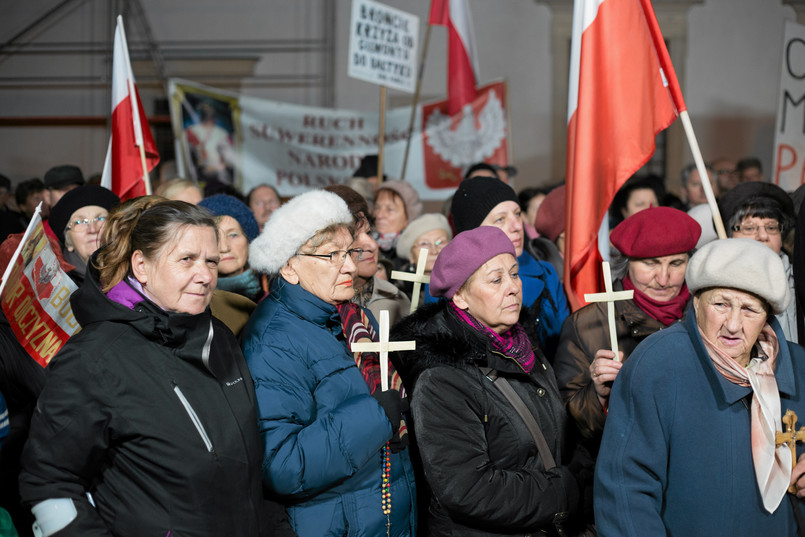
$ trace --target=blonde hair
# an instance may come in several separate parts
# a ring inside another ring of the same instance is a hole
[[[179,193],[187,188],[193,187],[199,189],[199,193],[201,191],[196,183],[192,180],[179,177],[176,177],[160,184],[154,194],[160,196],[169,200],[174,198]]]

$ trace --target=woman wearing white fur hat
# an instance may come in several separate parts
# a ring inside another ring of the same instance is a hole
[[[379,359],[375,353],[351,353],[347,346],[354,341],[377,339],[372,315],[350,301],[354,294],[353,281],[361,251],[353,248],[352,217],[345,202],[333,192],[315,191],[300,195],[276,210],[258,238],[251,243],[249,262],[253,269],[273,276],[269,294],[257,308],[243,332],[243,348],[255,385],[260,430],[264,445],[263,480],[267,490],[286,504],[290,523],[299,536],[385,535],[389,523],[392,536],[414,536],[416,528],[414,475],[408,455],[406,430],[402,415],[404,390],[396,372],[390,371],[390,391],[380,391]]]
[[[792,460],[791,442],[776,446],[776,434],[785,431],[782,418],[789,409],[795,412],[801,424],[805,419],[805,350],[787,340],[775,315],[784,311],[791,297],[783,263],[776,253],[758,241],[738,238],[713,241],[700,249],[687,264],[686,281],[693,298],[693,311],[681,322],[648,337],[633,352],[614,383],[596,470],[595,497],[596,525],[600,536],[676,535],[795,536],[804,511],[800,498],[805,497],[805,448],[796,443],[797,462]],[[792,483],[796,493],[785,492]]]

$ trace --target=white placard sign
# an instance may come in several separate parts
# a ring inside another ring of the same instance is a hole
[[[772,181],[787,191],[792,191],[805,182],[805,26],[786,20],[782,52],[782,62],[774,147],[774,160]]]
[[[417,53],[419,17],[370,0],[353,0],[350,27],[350,36],[348,66],[348,76],[411,93],[415,91],[417,72]]]

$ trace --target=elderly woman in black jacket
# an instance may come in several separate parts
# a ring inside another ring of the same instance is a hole
[[[398,354],[397,365],[407,385],[412,387],[411,404],[414,430],[425,478],[432,492],[428,516],[429,535],[489,536],[534,533],[543,530],[553,533],[555,525],[575,522],[587,483],[591,482],[590,459],[580,450],[572,460],[565,453],[566,416],[552,370],[540,352],[535,350],[518,321],[522,296],[514,247],[503,231],[493,226],[483,226],[459,234],[440,254],[432,272],[431,293],[448,299],[423,307],[396,325],[392,339],[416,339],[417,350]],[[538,436],[543,436],[542,446],[538,446]],[[531,433],[534,426],[542,432]]]

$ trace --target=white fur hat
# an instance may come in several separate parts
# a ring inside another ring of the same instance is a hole
[[[333,224],[339,223],[348,225],[352,223],[352,216],[342,198],[335,194],[321,190],[315,190],[296,196],[276,210],[265,225],[260,235],[250,244],[249,263],[252,269],[260,273],[276,274],[297,251],[303,245],[319,231]]]
[[[695,293],[699,290],[714,287],[732,288],[752,293],[767,301],[776,315],[785,310],[791,298],[784,266],[780,256],[767,246],[753,239],[739,238],[729,238],[710,242],[697,251],[689,261],[686,271],[686,282],[691,293]]]

